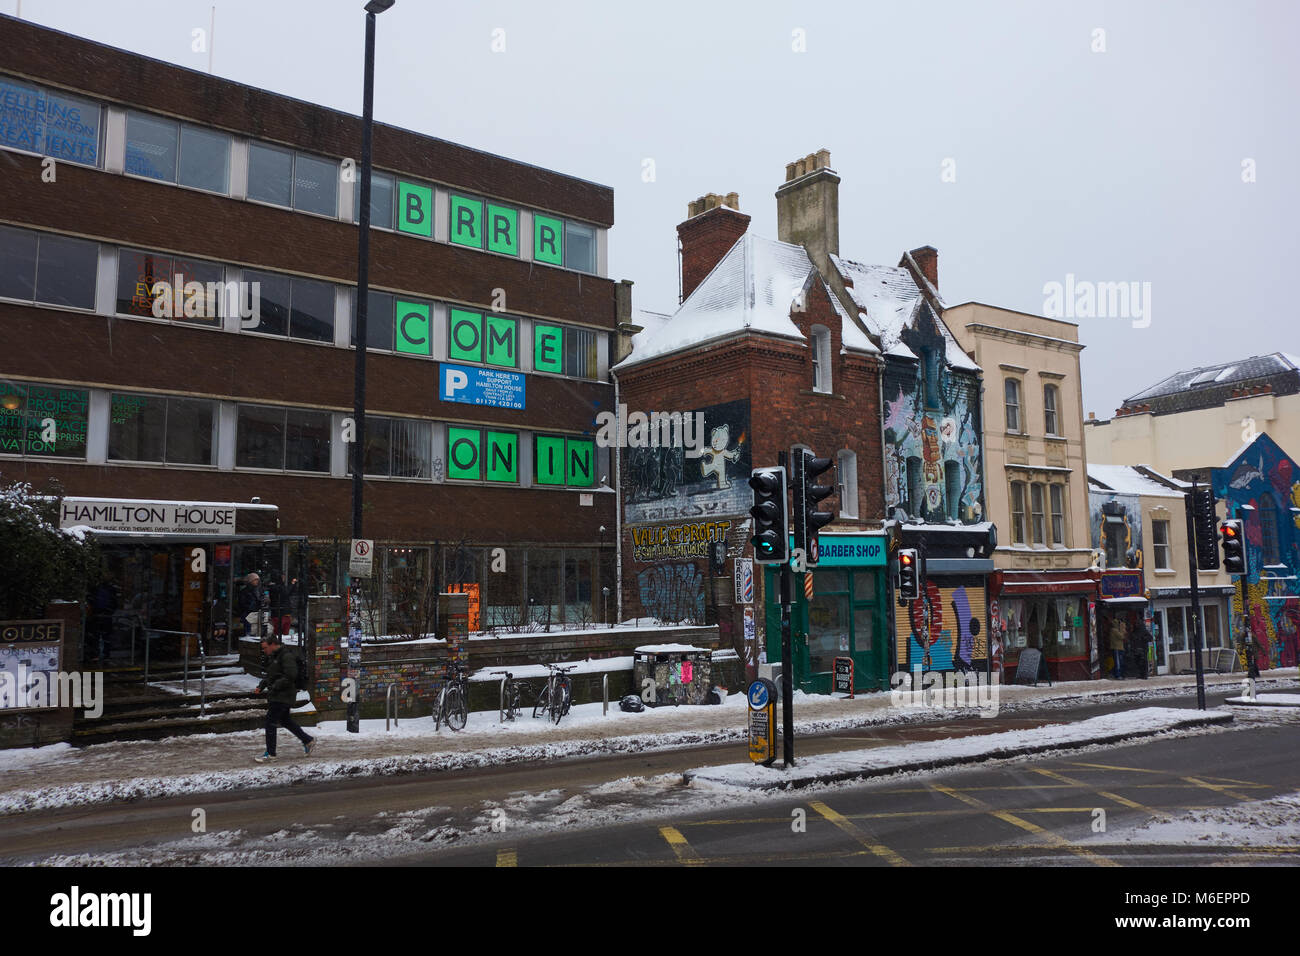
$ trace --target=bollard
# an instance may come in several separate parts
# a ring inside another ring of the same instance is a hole
[[[609,674],[605,673],[602,678],[603,716],[608,716],[609,698]]]
[[[506,676],[502,674],[499,693],[499,723],[504,724],[505,719],[504,708],[504,697],[506,682]]]

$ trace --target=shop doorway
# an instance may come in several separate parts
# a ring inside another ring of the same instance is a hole
[[[835,657],[851,657],[854,665],[855,693],[888,688],[888,645],[882,575],[875,569],[828,568],[815,570],[813,577],[814,595],[810,600],[803,594],[803,575],[794,575],[795,590],[791,621],[795,685],[807,693],[828,694],[832,692]],[[766,617],[768,660],[779,660],[781,646],[778,572],[769,569],[766,593],[769,599]]]

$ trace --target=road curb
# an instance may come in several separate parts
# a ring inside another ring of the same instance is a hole
[[[866,768],[817,774],[800,775],[797,762],[792,774],[786,777],[781,769],[772,770],[781,777],[760,781],[739,781],[688,770],[684,775],[684,782],[689,785],[696,780],[753,790],[797,789],[821,783],[832,783],[867,779],[911,771],[944,769],[949,767],[1048,752],[1074,750],[1101,744],[1111,744],[1158,735],[1169,731],[1231,723],[1234,715],[1228,711],[1194,716],[1163,727],[1118,733],[1079,740],[1000,748],[979,754],[956,755]]]

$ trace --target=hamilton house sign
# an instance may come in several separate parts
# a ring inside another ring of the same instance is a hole
[[[181,502],[76,498],[65,498],[62,503],[60,526],[64,528],[86,526],[96,530],[140,533],[229,534],[234,533],[237,509],[234,505],[197,502]]]

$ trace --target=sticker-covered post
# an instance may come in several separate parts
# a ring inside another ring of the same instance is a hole
[[[751,761],[769,767],[776,760],[775,741],[775,714],[776,688],[772,681],[765,678],[759,678],[751,683],[747,690],[747,701],[749,710],[748,733],[748,751]]]

